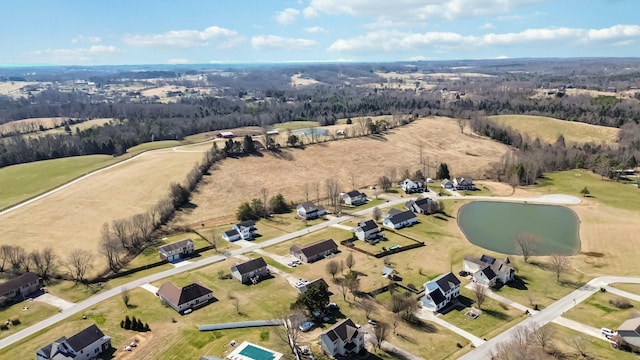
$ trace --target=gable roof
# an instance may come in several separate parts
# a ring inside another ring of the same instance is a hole
[[[637,347],[640,347],[640,317],[636,317],[627,320],[620,325],[617,330],[619,335],[628,343]]]
[[[387,217],[391,217],[395,215],[399,214],[403,212],[403,210],[395,209],[396,208],[391,208],[388,212]]]
[[[76,353],[106,336],[104,334],[95,324],[93,324],[70,338],[63,336],[55,341],[46,345],[37,352],[38,355],[50,360],[70,360],[75,358],[69,348],[71,348]]]
[[[298,206],[303,208],[306,212],[315,211],[319,209],[317,208],[313,202],[304,202],[298,205]]]
[[[161,246],[157,249],[160,251],[166,251],[166,252],[180,249],[186,247],[189,243],[193,244],[193,240],[189,238],[190,239],[186,239],[176,242]]]
[[[438,288],[429,293],[429,295],[435,304],[440,304],[446,301],[446,299],[444,295],[440,289]]]
[[[377,224],[372,220],[365,220],[367,221],[363,221],[358,224],[358,228],[362,230],[364,232],[370,231],[378,228]]]
[[[461,284],[460,280],[452,273],[450,271],[449,273],[441,275],[437,278],[432,281],[436,283],[437,283],[438,287],[445,293],[453,288],[457,285]]]
[[[77,352],[81,350],[104,337],[106,335],[94,324],[79,333],[71,337],[67,340],[68,344]]]
[[[348,342],[358,335],[358,330],[355,324],[351,319],[348,318],[336,324],[321,334],[328,336],[332,341],[339,339],[344,342]]]
[[[359,196],[363,196],[365,195],[357,190],[354,190],[347,192],[345,195],[351,198],[357,197]]]
[[[239,232],[237,230],[233,229],[225,232],[224,231],[224,235],[228,236],[226,237],[231,237],[239,235]]]
[[[12,291],[30,283],[39,280],[39,276],[36,274],[31,272],[27,272],[23,274],[8,281],[4,283],[0,284],[0,295],[6,294]]]
[[[424,198],[419,198],[414,200],[414,201],[416,204],[416,205],[420,206],[428,204],[431,200],[432,201],[431,199],[427,197],[422,197]]]
[[[496,261],[496,258],[493,257],[488,255],[483,254],[480,259],[481,262],[487,263],[491,265]]]
[[[416,216],[413,212],[406,210],[408,211],[403,211],[399,213],[390,216],[389,219],[393,224],[397,224],[417,217]]]
[[[240,263],[233,266],[240,274],[246,274],[261,268],[266,267],[267,267],[267,265],[265,261],[262,257],[260,257],[244,262],[245,263]]]
[[[240,228],[244,227],[249,228],[255,227],[256,223],[255,221],[251,220],[247,220],[237,224],[238,227]]]
[[[160,288],[157,293],[166,299],[173,304],[177,306],[187,303],[193,300],[201,297],[212,292],[211,290],[197,283],[193,283],[182,288],[179,288],[172,284],[166,281]]]
[[[485,268],[480,271],[485,275],[487,279],[491,280],[495,278],[497,276],[490,266],[486,266]]]
[[[313,287],[317,287],[321,286],[325,288],[327,288],[329,287],[326,281],[322,278],[318,278],[306,284],[305,287],[308,289]]]
[[[307,258],[319,254],[332,250],[336,250],[338,247],[336,243],[331,239],[321,240],[306,246],[295,245],[291,247],[291,252],[302,252]]]

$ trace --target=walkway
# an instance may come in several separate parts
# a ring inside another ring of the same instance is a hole
[[[457,327],[442,319],[438,316],[434,315],[432,311],[422,308],[416,314],[417,317],[421,319],[426,321],[433,322],[469,340],[476,347],[481,345],[485,343],[484,340],[462,329]]]
[[[341,229],[352,232],[353,231],[353,227],[348,226],[340,224],[333,224],[332,227]]]
[[[156,294],[159,289],[159,288],[148,283],[140,286],[143,289],[148,291],[154,295],[156,295]]]

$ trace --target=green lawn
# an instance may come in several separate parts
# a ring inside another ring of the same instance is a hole
[[[310,128],[319,126],[318,122],[314,121],[291,121],[289,122],[279,123],[274,125],[275,128],[281,131],[292,130],[296,130]]]
[[[18,319],[21,323],[17,325],[9,325],[9,330],[4,330],[0,331],[0,338],[3,338],[37,323],[54,315],[60,311],[58,308],[44,303],[33,301],[25,301],[0,309],[0,318],[3,322],[10,319]]]
[[[377,206],[379,206],[387,201],[383,199],[377,199],[373,198],[373,199],[362,205],[353,207],[349,207],[347,206],[343,207],[342,212],[344,214],[349,214],[354,213],[359,211]]]
[[[41,161],[21,164],[0,168],[0,208],[11,205],[51,189],[82,175],[92,171],[114,163],[121,159],[106,155],[89,155]]]
[[[602,180],[600,176],[589,171],[583,170],[572,170],[545,174],[544,178],[539,179],[539,185],[532,187],[531,190],[544,194],[552,194],[559,193],[582,197],[580,191],[586,186],[590,193],[590,200],[602,203],[613,207],[630,210],[640,211],[640,189],[631,184],[620,182],[611,181],[606,179]]]
[[[441,316],[444,320],[477,336],[483,338],[490,338],[510,328],[526,318],[524,314],[519,310],[514,308],[503,308],[499,302],[487,297],[482,305],[482,313],[477,319],[471,319],[465,315],[467,309],[461,308],[452,310]],[[469,307],[473,305],[477,307],[474,295],[472,291],[462,287],[461,294],[459,298],[460,302]]]
[[[160,140],[162,141],[157,141],[144,143],[137,145],[127,149],[127,153],[136,154],[143,151],[165,148],[183,145],[182,141],[172,140]]]
[[[626,320],[627,320],[632,313],[639,311],[640,307],[640,303],[632,300],[626,300],[632,306],[627,309],[619,309],[608,302],[611,300],[619,299],[620,297],[614,294],[597,292],[586,300],[579,304],[575,307],[568,311],[562,316],[597,328],[606,327],[611,329],[615,329]]]
[[[640,295],[640,284],[622,283],[615,283],[610,286],[617,288],[621,290]]]
[[[333,239],[338,245],[340,241],[351,238],[352,234],[351,232],[341,229],[333,227],[331,227],[306,235],[300,237],[289,241],[265,248],[266,251],[279,255],[288,255],[291,247],[296,244],[303,245],[307,245],[322,240],[329,239]]]
[[[566,343],[577,337],[583,338],[586,344],[585,348],[588,359],[606,359],[629,360],[638,360],[637,356],[631,353],[613,349],[609,343],[603,339],[601,340],[595,338],[553,323],[546,324],[554,331],[553,341],[550,347],[559,353],[558,359],[572,360],[585,359],[571,346]]]

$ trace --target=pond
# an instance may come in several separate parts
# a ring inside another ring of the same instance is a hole
[[[315,128],[310,128],[308,129],[294,130],[292,133],[296,135],[317,136],[329,136],[330,134],[328,130],[327,129]]]
[[[543,256],[552,254],[565,255],[574,255],[580,250],[579,227],[579,219],[573,210],[562,206],[500,202],[478,201],[463,205],[458,212],[458,224],[469,241],[475,245],[496,252],[512,255],[519,254],[516,238],[524,235],[532,235],[536,238],[535,255]]]

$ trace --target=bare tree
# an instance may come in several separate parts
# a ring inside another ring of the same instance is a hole
[[[336,275],[339,271],[339,263],[335,260],[331,260],[327,263],[326,268],[327,272],[331,275],[334,280]]]
[[[234,293],[229,293],[228,295],[228,299],[233,303],[236,310],[236,312],[239,316],[241,314],[240,307],[240,300],[238,296]]]
[[[91,266],[93,262],[93,258],[91,253],[85,250],[81,249],[75,249],[70,252],[67,256],[64,265],[68,270],[72,278],[77,282],[83,282],[86,274],[88,270]]]
[[[571,338],[567,341],[569,346],[573,347],[579,354],[582,358],[586,358],[588,357],[587,350],[587,342],[584,337],[580,336],[576,336]]]
[[[3,245],[1,246],[0,247],[0,272],[4,272],[5,271],[5,267],[9,257],[9,253],[11,250],[11,246],[9,245]]]
[[[340,186],[338,182],[335,178],[331,178],[326,180],[326,186],[327,196],[329,200],[329,204],[334,207],[334,212],[338,214],[341,207],[341,202],[340,195],[341,191]]]
[[[347,256],[345,260],[345,264],[349,270],[350,272],[355,264],[355,260],[351,251]]]
[[[389,328],[387,324],[383,322],[378,322],[374,328],[374,340],[373,347],[374,345],[374,350],[379,350],[381,347],[382,343],[386,340],[388,336]]]
[[[516,242],[517,248],[519,252],[523,257],[525,263],[528,262],[529,257],[535,254],[537,245],[539,241],[537,235],[527,232],[521,232],[516,235]]]
[[[320,201],[320,183],[318,182],[314,182],[312,185],[315,190],[316,194],[316,205],[319,205]]]
[[[5,255],[13,271],[19,271],[23,267],[23,263],[27,255],[26,251],[22,247],[18,246],[9,246],[4,250],[6,251]]]
[[[123,302],[128,309],[130,302],[130,291],[126,286],[121,289],[121,295]]]
[[[113,271],[117,271],[121,267],[120,253],[122,249],[122,244],[118,238],[111,231],[109,224],[105,223],[101,231],[101,239],[99,245],[99,250],[107,259],[109,268]]]
[[[113,235],[121,242],[121,247],[125,250],[129,250],[131,246],[129,240],[128,225],[128,221],[125,219],[117,219],[112,221],[111,226],[112,231]]]
[[[570,265],[570,261],[568,257],[555,254],[551,254],[550,266],[556,276],[556,281],[559,282],[560,277],[563,273],[569,269]]]
[[[530,341],[529,341],[531,334],[528,328],[520,326],[512,333],[512,337],[507,341],[498,344],[496,348],[497,349],[496,353],[491,356],[492,359],[501,360],[528,360],[531,352]]]
[[[464,129],[466,124],[466,120],[461,118],[458,118],[457,121],[457,123],[462,134],[464,133]]]
[[[382,190],[385,192],[389,191],[391,189],[392,185],[393,184],[391,179],[390,178],[386,176],[383,176],[378,179],[378,183]]]
[[[487,295],[487,291],[488,291],[487,287],[479,284],[478,283],[474,283],[472,290],[476,299],[476,302],[478,306],[478,309],[481,309],[481,307]]]
[[[35,251],[30,254],[31,261],[35,268],[36,272],[40,277],[44,279],[48,279],[51,274],[55,271],[55,265],[56,255],[51,247],[46,247],[39,252]]]
[[[380,221],[382,217],[382,213],[380,209],[378,207],[374,207],[372,210],[372,219],[377,222],[379,222]]]
[[[535,323],[532,327],[532,332],[531,332],[533,340],[545,351],[547,347],[551,345],[555,337],[555,330],[548,325],[542,326],[542,327]]]
[[[357,189],[356,187],[355,174],[352,172],[350,175],[350,179],[352,187],[352,190],[356,190]]]
[[[305,201],[307,202],[309,201],[310,185],[311,184],[306,183],[304,184],[303,185],[303,189],[305,196]]]
[[[303,311],[297,311],[293,313],[280,316],[283,320],[283,326],[275,326],[271,327],[273,331],[281,342],[285,343],[290,349],[293,355],[297,355],[297,345],[299,337],[301,333],[300,326],[307,319]]]
[[[399,313],[393,313],[392,316],[392,323],[393,331],[394,335],[397,335],[397,328],[399,324],[401,319]]]
[[[374,310],[375,306],[375,302],[368,296],[363,296],[360,300],[358,305],[361,309],[365,311],[365,315],[368,320],[370,317],[371,312]]]
[[[341,278],[343,279],[338,279],[337,285],[338,283],[338,289],[341,294],[342,294],[344,302],[345,301],[347,301],[346,295],[348,290],[347,281],[345,278]]]
[[[393,185],[397,179],[397,170],[395,167],[391,167],[387,169],[387,176]]]
[[[270,213],[269,214],[268,197],[268,190],[264,187],[260,189],[260,194],[262,202],[264,205],[264,214],[263,214],[265,218],[268,218]]]
[[[150,213],[143,213],[141,214],[137,214],[132,217],[132,223],[133,227],[136,231],[135,239],[133,243],[134,247],[138,249],[142,248],[145,244],[151,241],[151,235],[153,231],[153,222]]]

